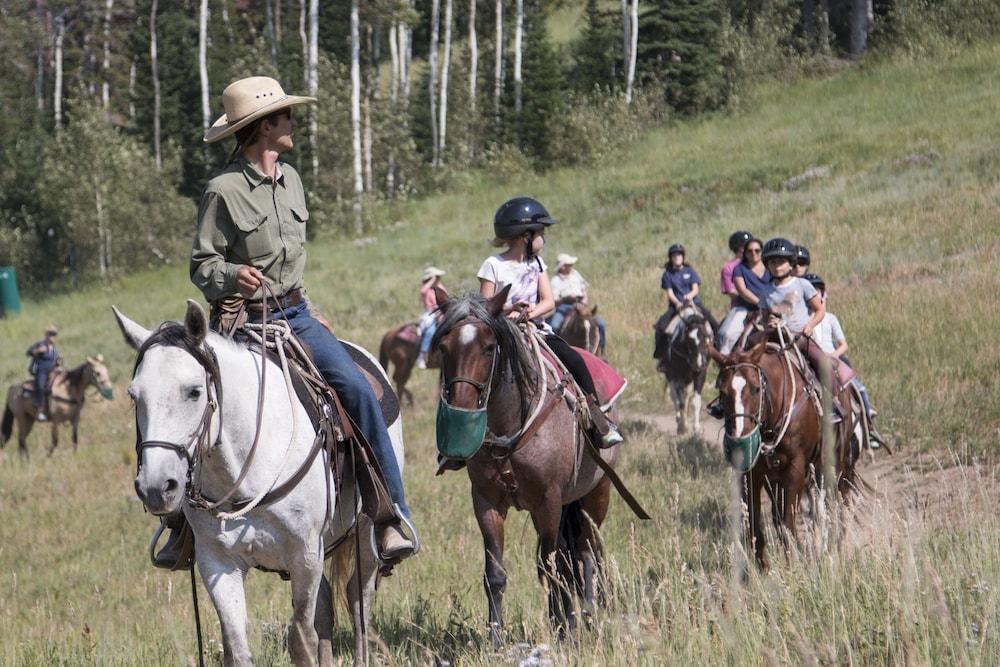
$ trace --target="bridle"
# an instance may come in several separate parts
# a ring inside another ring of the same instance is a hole
[[[440,399],[452,410],[479,411],[486,409],[492,390],[493,382],[500,350],[500,344],[496,343],[494,349],[489,374],[486,382],[481,382],[472,378],[463,376],[457,376],[447,380],[443,364],[441,369],[440,392]],[[478,396],[475,408],[463,408],[452,405],[449,401],[452,394],[452,387],[460,382],[471,385],[476,389]],[[467,318],[457,323],[451,328],[456,329],[464,324],[478,322],[477,318]]]
[[[764,426],[763,421],[763,417],[765,409],[765,402],[767,405],[768,413],[770,413],[769,387],[767,379],[762,369],[759,365],[747,362],[743,362],[727,366],[721,369],[720,376],[740,368],[749,368],[756,371],[760,384],[761,396],[758,401],[756,414],[746,413],[735,413],[725,417],[726,430],[728,436],[728,429],[730,424],[734,422],[736,418],[741,417],[748,419],[754,424],[755,428],[760,428]],[[735,437],[744,437],[737,434]]]

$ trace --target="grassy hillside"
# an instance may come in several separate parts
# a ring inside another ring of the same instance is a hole
[[[429,262],[445,268],[451,291],[474,288],[476,268],[488,253],[492,211],[510,195],[528,193],[541,199],[560,222],[547,237],[546,258],[575,253],[610,328],[609,357],[632,381],[622,403],[630,436],[622,474],[657,518],[641,525],[615,500],[604,534],[610,558],[610,610],[576,646],[555,644],[544,623],[544,599],[533,574],[533,531],[525,514],[508,522],[508,620],[515,641],[550,643],[557,662],[610,663],[995,663],[1000,592],[1000,531],[992,519],[996,481],[991,471],[1000,432],[997,272],[1000,267],[1000,136],[999,42],[944,59],[883,64],[843,71],[829,78],[762,90],[746,113],[687,123],[650,134],[610,162],[538,176],[524,173],[473,175],[447,193],[387,211],[383,232],[358,242],[321,237],[310,244],[309,293],[343,336],[374,347],[386,327],[416,316],[419,273]],[[900,448],[898,474],[920,493],[859,506],[875,525],[858,529],[841,552],[821,547],[741,586],[733,582],[727,514],[732,476],[711,444],[667,439],[639,417],[669,413],[651,359],[650,327],[663,305],[658,280],[667,245],[680,240],[704,279],[708,305],[722,312],[715,281],[729,233],[741,227],[763,237],[781,234],[807,244],[849,338],[851,353],[881,413],[881,428]],[[24,376],[24,349],[53,321],[69,364],[100,351],[108,360],[119,398],[87,403],[80,451],[43,459],[44,431],[31,435],[32,461],[21,463],[7,446],[0,469],[0,664],[170,664],[186,662],[194,642],[185,576],[151,571],[143,553],[153,522],[133,496],[133,420],[124,394],[133,361],[110,315],[110,303],[145,324],[183,316],[184,298],[197,296],[180,265],[48,301],[27,303],[21,316],[0,321],[0,378],[10,383]],[[388,664],[429,663],[436,657],[473,665],[515,661],[519,649],[495,656],[482,641],[486,610],[481,590],[481,547],[463,473],[434,478],[434,376],[426,373],[413,382],[418,404],[406,414],[408,493],[427,548],[382,585],[376,619]],[[250,614],[257,660],[284,664],[281,629],[289,614],[288,588],[272,576],[253,575],[249,582]],[[977,466],[952,475],[916,452],[938,454],[948,468],[977,454]],[[806,173],[821,175],[794,187],[788,181]],[[190,235],[191,221],[178,221],[178,235]],[[210,613],[209,635],[219,636]]]

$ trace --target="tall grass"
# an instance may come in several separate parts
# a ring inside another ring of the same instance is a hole
[[[995,287],[1000,245],[996,231],[1000,176],[998,43],[989,43],[945,59],[880,64],[785,88],[769,88],[746,113],[692,122],[649,134],[612,159],[584,170],[564,169],[539,177],[498,173],[465,180],[462,188],[387,211],[384,232],[362,244],[323,236],[309,245],[308,287],[341,336],[374,347],[387,326],[415,316],[420,270],[430,262],[447,269],[451,291],[475,288],[475,269],[487,253],[493,209],[510,195],[528,193],[540,198],[560,222],[548,235],[546,257],[573,252],[610,327],[610,357],[632,382],[622,402],[628,435],[622,474],[656,518],[641,525],[615,500],[605,528],[607,603],[591,629],[572,641],[558,642],[546,625],[544,597],[534,575],[534,533],[526,514],[512,513],[507,529],[509,646],[496,655],[486,642],[480,544],[463,473],[434,477],[434,376],[415,377],[416,406],[405,413],[408,494],[426,549],[382,583],[375,618],[384,663],[510,664],[544,642],[558,664],[996,664],[1000,580],[1000,532],[992,518],[998,484],[993,471],[1000,416],[995,379],[1000,371]],[[714,273],[725,258],[725,238],[739,227],[765,237],[780,233],[808,244],[850,340],[852,356],[882,413],[881,424],[916,468],[896,474],[896,487],[920,489],[863,502],[841,548],[784,558],[776,547],[771,575],[734,576],[735,545],[728,515],[732,477],[712,443],[669,440],[638,417],[668,411],[650,357],[650,327],[663,304],[657,281],[667,245],[681,240],[701,273],[707,305],[722,310]],[[193,657],[193,630],[186,576],[152,571],[144,556],[153,522],[132,494],[134,419],[122,394],[133,363],[109,312],[111,302],[144,324],[182,316],[184,298],[197,296],[182,267],[167,268],[42,302],[27,302],[22,316],[0,320],[0,376],[10,383],[24,376],[24,350],[51,320],[61,327],[60,346],[69,364],[103,351],[120,397],[110,403],[91,397],[84,411],[81,451],[43,458],[44,429],[31,436],[32,460],[20,462],[8,445],[0,461],[0,664],[180,664]],[[286,664],[282,627],[290,613],[289,588],[274,577],[253,574],[248,583],[253,651],[262,664]],[[830,175],[793,190],[783,184],[811,166],[828,166]],[[218,658],[218,629],[208,613],[213,661]],[[938,453],[947,463],[933,466],[919,451]],[[954,468],[948,450],[975,464]],[[191,222],[179,221],[177,234],[189,236]]]

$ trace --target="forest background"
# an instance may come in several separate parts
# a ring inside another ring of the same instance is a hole
[[[240,77],[263,74],[277,77],[289,93],[316,95],[321,102],[301,116],[297,147],[287,158],[303,173],[312,212],[311,233],[361,235],[387,223],[410,199],[457,186],[477,170],[516,175],[602,160],[650,128],[697,115],[739,111],[760,82],[826,74],[864,56],[880,58],[952,48],[995,32],[1000,22],[1000,5],[989,0],[447,0],[361,0],[321,3],[315,0],[0,0],[0,102],[0,266],[15,266],[22,291],[34,295],[63,291],[139,269],[184,261],[193,228],[196,203],[207,178],[227,161],[229,145],[203,146],[203,131],[221,112],[221,89]]]

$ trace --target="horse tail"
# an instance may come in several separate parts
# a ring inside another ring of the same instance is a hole
[[[561,584],[570,588],[578,596],[583,596],[585,584],[583,562],[584,555],[580,547],[584,524],[588,519],[585,515],[581,501],[578,500],[562,507],[558,535],[558,545],[556,553],[556,567]]]
[[[388,366],[391,342],[395,335],[395,330],[393,330],[384,335],[380,344],[379,353],[379,362],[383,369],[388,372]]]
[[[14,415],[9,405],[6,405],[4,411],[2,423],[0,427],[0,449],[4,446],[9,438],[11,437],[14,419]]]

